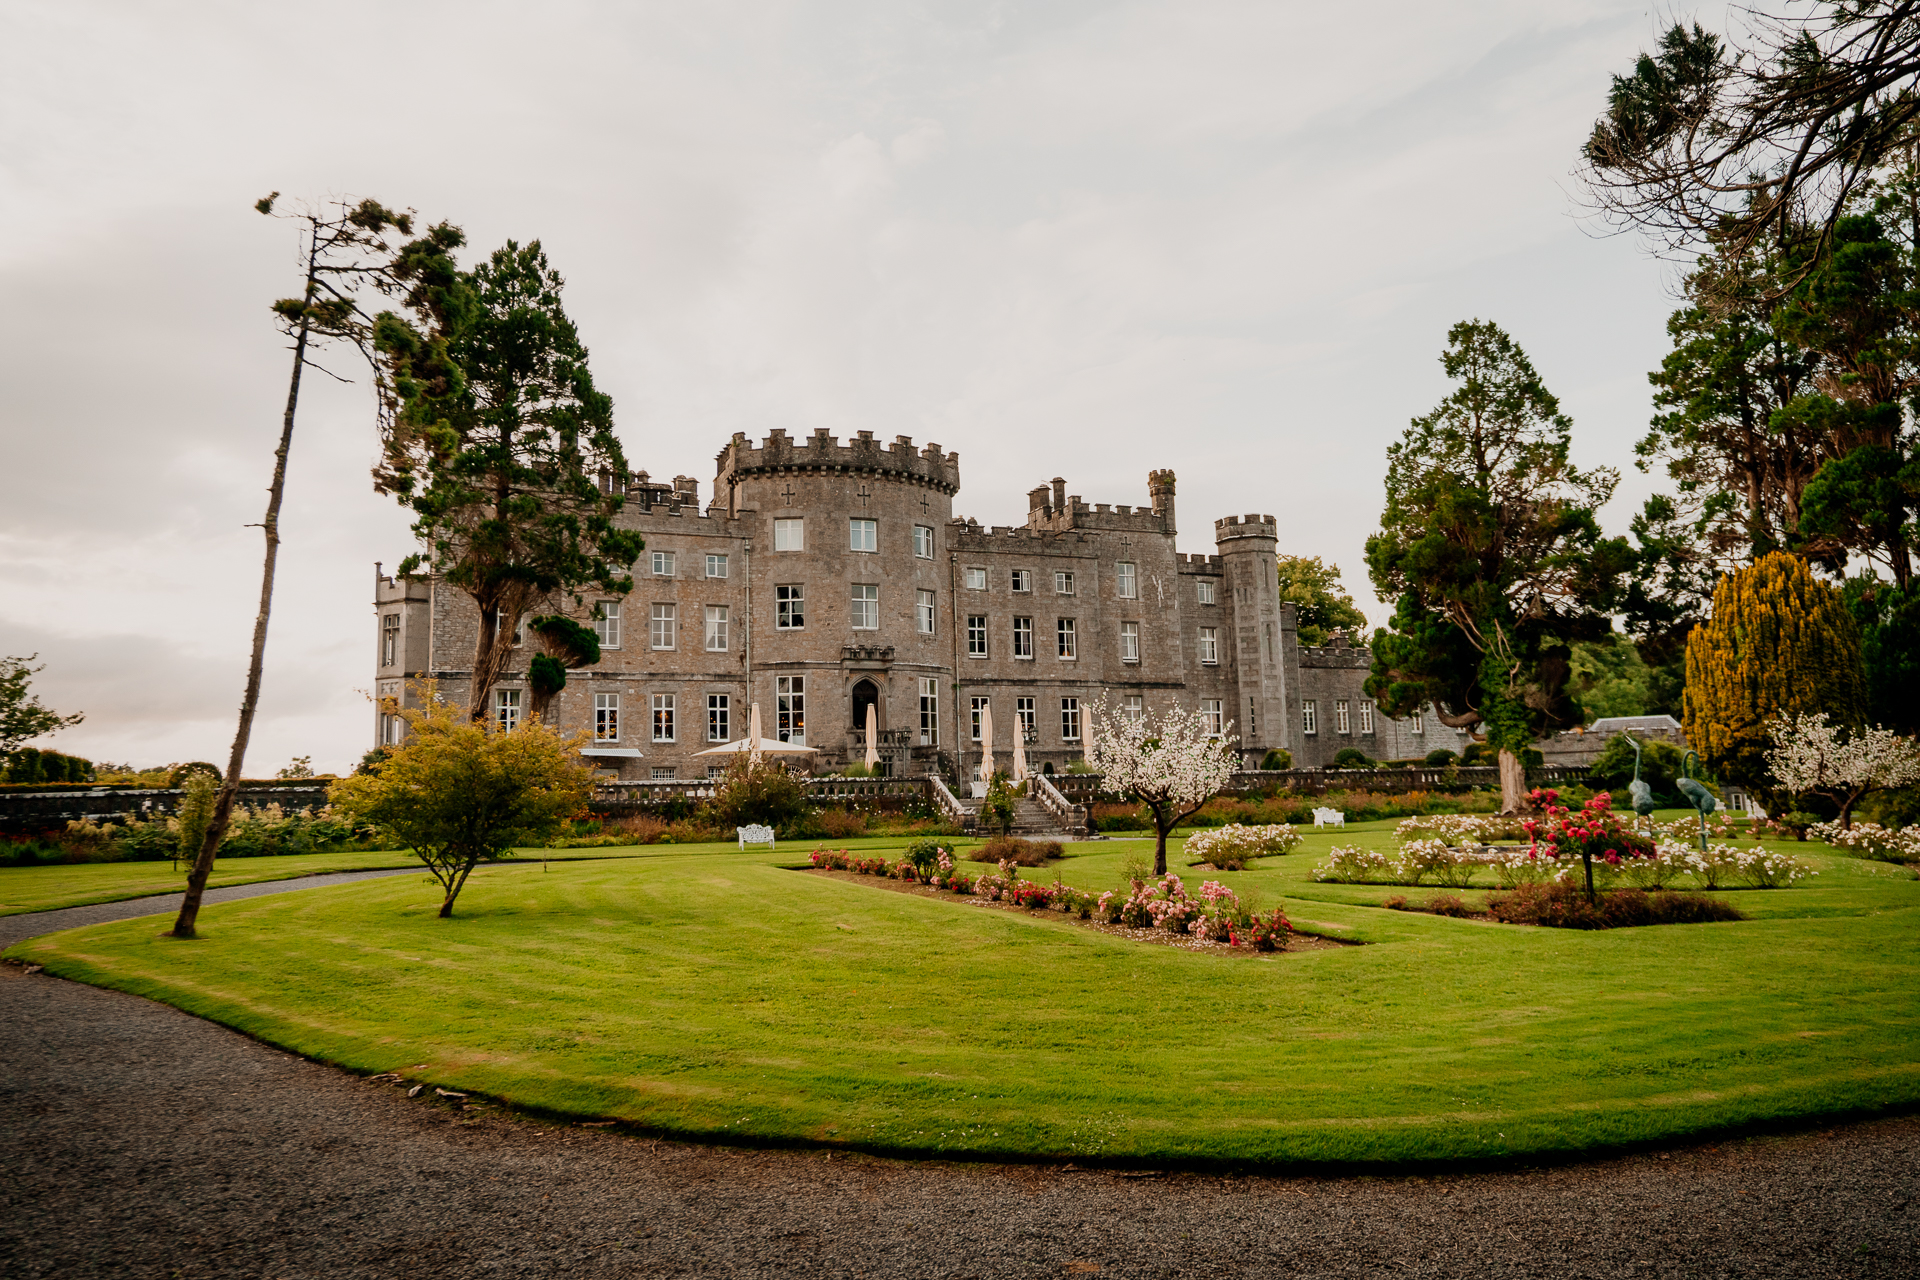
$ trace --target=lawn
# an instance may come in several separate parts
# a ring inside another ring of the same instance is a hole
[[[1369,903],[1422,890],[1314,884],[1307,873],[1332,840],[1382,842],[1384,830],[1356,828],[1222,881],[1284,906],[1299,926],[1371,944],[1262,958],[1143,945],[1074,924],[784,869],[805,847],[741,854],[721,846],[652,846],[627,859],[481,868],[451,921],[436,920],[432,889],[405,877],[224,904],[205,910],[198,942],[166,940],[149,919],[86,927],[13,948],[58,974],[151,996],[318,1059],[690,1138],[766,1143],[825,1143],[893,1153],[1273,1166],[1380,1166],[1434,1160],[1531,1158],[1649,1143],[1778,1119],[1866,1113],[1920,1102],[1920,890],[1907,870],[1812,854],[1815,888],[1727,893],[1753,921],[1580,934],[1387,911]],[[1125,860],[1150,844],[1077,845],[1058,871],[1082,888],[1118,887]]]

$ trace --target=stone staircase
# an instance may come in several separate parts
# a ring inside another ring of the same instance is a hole
[[[1079,825],[1067,826],[1038,799],[1030,796],[1021,799],[1017,805],[1011,835],[1021,838],[1063,840],[1081,840],[1087,838],[1086,827]],[[981,804],[979,800],[965,799],[960,802],[966,810],[975,834],[984,838],[998,833],[994,830],[977,825]]]

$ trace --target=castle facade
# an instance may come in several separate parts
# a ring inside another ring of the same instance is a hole
[[[646,538],[629,596],[588,601],[603,652],[599,664],[572,672],[549,713],[559,728],[592,736],[588,755],[621,780],[704,779],[725,761],[699,752],[747,736],[751,707],[760,706],[763,736],[817,749],[820,768],[864,758],[867,707],[875,708],[884,767],[895,775],[977,767],[989,707],[996,763],[1007,762],[1018,732],[1034,771],[1060,771],[1083,754],[1088,714],[1101,700],[1125,710],[1196,709],[1237,738],[1247,767],[1257,767],[1270,748],[1289,749],[1296,767],[1326,765],[1346,745],[1382,760],[1460,746],[1460,736],[1420,717],[1390,721],[1364,696],[1365,648],[1303,648],[1276,581],[1277,521],[1266,514],[1216,518],[1211,554],[1178,552],[1174,472],[1150,472],[1146,505],[1086,504],[1059,479],[1031,490],[1024,524],[988,527],[952,512],[960,481],[958,455],[900,437],[885,445],[863,431],[844,445],[823,430],[797,441],[777,429],[757,447],[739,433],[718,453],[714,491],[703,511],[696,479],[650,482],[645,472],[617,481],[627,498],[618,520]],[[437,679],[445,697],[464,703],[479,618],[467,595],[432,578],[397,579],[376,573],[376,692],[407,702],[419,680]],[[539,650],[528,640],[491,696],[496,720],[517,724],[530,701],[525,663]],[[394,743],[403,731],[398,716],[379,713],[376,739]]]

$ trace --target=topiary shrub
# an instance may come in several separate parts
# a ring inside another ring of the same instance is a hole
[[[1428,752],[1424,759],[1425,766],[1435,768],[1443,768],[1454,764],[1460,757],[1453,751],[1444,747]]]
[[[1337,752],[1333,759],[1333,767],[1339,769],[1370,769],[1374,767],[1374,761],[1358,748],[1346,747]]]
[[[1289,770],[1293,767],[1292,756],[1290,750],[1277,748],[1268,750],[1262,760],[1260,769],[1264,771],[1282,771]]]

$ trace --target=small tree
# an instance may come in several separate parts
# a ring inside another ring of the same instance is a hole
[[[446,892],[438,915],[451,918],[455,901],[476,863],[524,845],[544,844],[585,809],[595,783],[595,771],[581,762],[576,752],[584,739],[568,739],[544,723],[532,722],[510,733],[458,714],[429,691],[425,709],[394,709],[408,721],[407,737],[376,766],[331,784],[328,797],[344,821],[374,827],[414,851]]]
[[[1364,635],[1366,620],[1343,585],[1338,565],[1325,565],[1320,558],[1281,555],[1277,559],[1280,600],[1297,606],[1297,627],[1300,643],[1311,646],[1325,646],[1333,631],[1342,630],[1357,638]]]
[[[1208,717],[1197,711],[1172,710],[1136,717],[1107,707],[1104,701],[1090,711],[1096,732],[1091,762],[1103,776],[1103,788],[1145,804],[1153,819],[1157,836],[1154,875],[1166,875],[1166,846],[1169,832],[1231,783],[1237,765],[1236,736],[1212,737]]]
[[[1720,778],[1743,785],[1763,788],[1768,777],[1769,722],[1779,715],[1826,713],[1841,727],[1855,727],[1863,721],[1863,684],[1858,629],[1839,592],[1815,579],[1801,558],[1777,551],[1721,581],[1715,590],[1713,616],[1691,632],[1687,640],[1684,722],[1687,739]]]
[[[1017,814],[1017,801],[1007,774],[1001,771],[996,771],[990,782],[978,816],[981,821],[999,829],[1002,836],[1009,835]]]
[[[1769,723],[1768,731],[1774,745],[1766,757],[1774,779],[1790,794],[1819,794],[1838,804],[1841,827],[1850,829],[1852,809],[1869,792],[1902,787],[1920,780],[1920,745],[1880,727],[1847,734],[1821,713],[1779,716]]]
[[[62,715],[46,707],[29,691],[30,677],[45,668],[30,665],[39,655],[33,654],[24,659],[11,656],[0,658],[0,754],[12,752],[26,741],[82,722],[84,714]]]
[[[594,631],[571,619],[558,615],[540,615],[531,621],[529,629],[537,639],[543,651],[530,661],[528,671],[528,682],[532,691],[530,715],[547,720],[552,701],[566,685],[566,671],[599,663],[601,656],[600,644]]]

